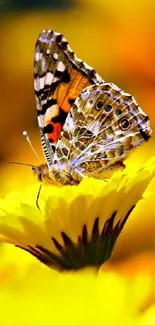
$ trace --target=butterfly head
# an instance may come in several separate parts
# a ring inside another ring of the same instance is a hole
[[[46,184],[52,185],[54,182],[51,177],[49,173],[48,167],[47,164],[42,164],[38,166],[32,167],[32,171],[34,175],[37,179],[38,180],[41,182],[45,183]]]

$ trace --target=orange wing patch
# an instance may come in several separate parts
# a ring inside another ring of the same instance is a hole
[[[59,107],[61,107],[64,111],[68,113],[73,103],[83,89],[91,84],[88,79],[88,77],[84,77],[81,72],[78,71],[72,68],[70,72],[70,82],[67,84],[63,83],[59,85],[61,86],[57,89],[57,99]]]
[[[78,96],[83,89],[91,84],[87,77],[83,76],[82,73],[73,68],[72,68],[70,72],[69,74],[68,72],[68,82],[60,82],[53,95],[52,98],[55,99],[57,104],[52,105],[49,111],[46,112],[45,117],[45,130],[48,135],[49,142],[55,144],[58,140],[61,131],[68,113],[69,112],[71,107]],[[48,115],[48,118],[46,118],[46,115]]]

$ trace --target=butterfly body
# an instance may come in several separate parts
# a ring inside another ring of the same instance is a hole
[[[122,161],[113,164],[111,167],[107,168],[103,165],[102,172],[98,170],[98,164],[94,164],[87,167],[84,175],[81,173],[80,169],[74,168],[70,165],[66,165],[63,169],[59,169],[57,165],[54,165],[51,171],[50,173],[47,166],[47,164],[43,164],[39,166],[35,167],[32,168],[33,172],[38,180],[46,184],[47,185],[53,185],[53,184],[58,186],[67,185],[78,185],[84,177],[88,176],[100,179],[108,178],[114,170],[120,169],[124,169],[126,167],[125,166]]]
[[[115,85],[111,83],[106,83],[93,69],[77,58],[70,48],[67,41],[62,35],[49,30],[45,30],[41,34],[36,44],[35,57],[35,88],[37,107],[37,112],[43,148],[47,164],[38,167],[34,171],[39,179],[48,183],[55,183],[59,185],[73,185],[77,184],[86,176],[92,176],[96,178],[105,178],[108,172],[117,168],[124,168],[123,162],[131,150],[138,146],[145,141],[149,139],[151,132],[150,124],[148,116],[141,110],[133,96],[125,92]]]

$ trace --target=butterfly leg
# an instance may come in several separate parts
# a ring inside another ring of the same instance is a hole
[[[37,194],[36,203],[37,208],[40,210],[39,204],[39,200],[42,186],[42,183],[39,188],[39,190]]]

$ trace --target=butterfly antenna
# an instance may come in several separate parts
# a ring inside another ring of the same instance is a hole
[[[36,168],[36,166],[31,164],[19,162],[11,161],[0,161],[0,164],[10,164],[19,165],[32,167]]]
[[[27,133],[26,131],[23,131],[23,134],[30,146],[35,155],[42,165],[42,161],[34,148]]]

